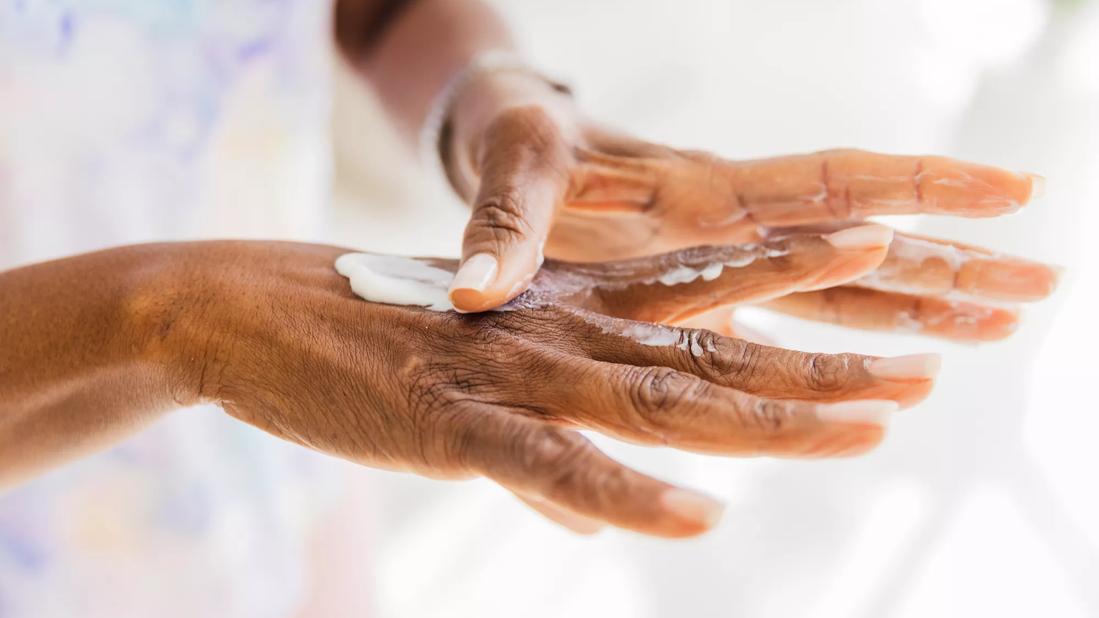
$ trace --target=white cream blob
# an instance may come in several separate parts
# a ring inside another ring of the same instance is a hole
[[[664,285],[669,286],[690,283],[700,278],[706,281],[712,281],[718,278],[725,268],[742,268],[751,264],[758,258],[769,258],[787,255],[787,251],[779,249],[771,249],[759,247],[747,250],[739,255],[724,261],[713,262],[701,267],[679,266],[664,272],[655,280]]]
[[[711,340],[700,341],[700,335],[698,331],[677,329],[653,324],[636,324],[627,327],[621,331],[605,330],[605,332],[621,335],[635,340],[643,345],[656,347],[673,346],[681,350],[688,351],[695,357],[700,357],[705,352],[717,352],[716,348]]]
[[[724,264],[720,262],[714,262],[700,269],[696,269],[685,266],[680,266],[664,273],[658,279],[659,282],[668,286],[684,283],[689,283],[700,277],[706,281],[711,281],[717,278],[723,270]]]
[[[352,290],[355,294],[368,301],[398,305],[418,306],[435,311],[445,311],[454,310],[447,293],[454,273],[408,257],[354,253],[341,255],[335,262],[335,269],[342,275],[349,278]]]

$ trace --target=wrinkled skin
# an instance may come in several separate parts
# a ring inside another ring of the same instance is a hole
[[[348,281],[332,269],[341,248],[286,243],[220,242],[174,245],[151,265],[161,271],[131,305],[151,333],[163,366],[174,368],[173,399],[179,403],[214,402],[236,417],[279,437],[362,464],[448,478],[483,475],[503,485],[551,517],[583,532],[607,523],[663,537],[697,534],[713,524],[719,509],[712,501],[621,466],[598,451],[574,429],[587,428],[633,442],[729,455],[832,456],[864,452],[881,439],[886,418],[896,404],[909,405],[927,395],[934,372],[879,372],[876,358],[852,354],[810,354],[755,345],[702,330],[661,327],[633,319],[658,320],[702,310],[714,304],[733,304],[831,285],[873,270],[885,257],[888,238],[870,232],[836,246],[827,237],[803,235],[759,247],[695,249],[661,257],[600,265],[574,265],[548,261],[528,292],[502,311],[470,315],[366,302],[352,294]],[[756,260],[715,277],[669,286],[652,280],[672,270],[755,256]],[[654,329],[672,339],[644,343]],[[429,260],[433,265],[454,270],[453,260]]]
[[[472,311],[493,307],[513,297],[536,268],[542,246],[549,257],[586,262],[654,254],[696,245],[739,243],[784,236],[796,230],[835,230],[876,215],[923,214],[989,217],[1012,213],[1032,199],[1040,177],[934,156],[890,156],[847,149],[753,161],[731,161],[703,152],[678,150],[634,139],[580,118],[567,95],[531,85],[532,77],[505,73],[481,77],[454,103],[453,129],[443,150],[452,182],[473,208],[462,257],[485,253],[499,258],[498,277],[483,290],[454,289],[455,306]],[[897,234],[887,259],[877,271],[833,289],[781,298],[768,307],[802,317],[879,330],[905,331],[961,340],[1000,339],[1014,330],[1018,314],[1002,302],[1028,302],[1046,297],[1054,287],[1057,273],[1050,267],[954,242]]]

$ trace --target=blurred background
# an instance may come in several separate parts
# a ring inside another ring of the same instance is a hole
[[[285,495],[277,516],[291,522],[324,521],[304,545],[269,538],[242,504],[194,524],[218,529],[222,552],[194,554],[185,541],[134,540],[166,544],[158,575],[173,581],[148,586],[149,602],[187,607],[186,580],[193,569],[225,569],[226,587],[250,585],[240,571],[271,555],[302,559],[290,576],[299,587],[252,590],[253,608],[272,598],[301,599],[302,615],[659,617],[668,616],[1099,616],[1099,448],[1099,407],[1092,396],[1099,381],[1099,208],[1099,2],[1029,0],[778,0],[772,1],[498,0],[533,63],[572,84],[587,112],[649,139],[744,159],[846,146],[895,153],[937,153],[1045,175],[1046,195],[1016,215],[995,220],[890,218],[892,226],[975,243],[1068,267],[1053,299],[1028,309],[1020,332],[1003,342],[970,347],[904,336],[887,337],[745,311],[746,320],[788,348],[892,355],[936,350],[945,356],[939,386],[925,403],[898,416],[883,446],[865,457],[821,462],[717,458],[638,448],[594,437],[609,453],[646,472],[708,491],[730,504],[718,529],[693,541],[667,542],[611,530],[587,539],[556,528],[489,482],[444,483],[356,467],[286,446],[281,460],[267,456],[238,482],[282,487],[283,458],[310,489]],[[379,104],[328,47],[329,13],[311,8],[271,10],[268,3],[215,3],[205,8],[231,16],[214,28],[173,1],[120,9],[129,3],[89,0],[95,18],[65,26],[59,3],[8,1],[0,11],[0,206],[0,237],[0,267],[142,239],[205,236],[290,237],[410,255],[457,255],[466,212],[439,179],[421,171],[385,123]],[[101,538],[128,534],[108,510],[82,523],[85,554],[57,560],[101,573],[93,585],[147,576],[148,565],[111,563]],[[28,575],[17,567],[26,539],[42,533],[36,523],[1,506],[0,531],[0,589],[29,585],[45,598],[62,578]],[[27,493],[50,488],[73,513],[102,498],[99,459],[51,474]],[[243,447],[270,439],[209,413],[165,420],[151,434],[194,436],[183,456],[203,460],[202,437],[238,431]],[[107,495],[140,502],[150,486],[226,472],[205,460],[106,489]],[[135,131],[142,145],[104,157],[103,135]],[[201,36],[208,57],[191,59],[184,36]],[[71,600],[53,599],[34,615],[63,615]],[[88,228],[70,221],[72,201],[80,201]],[[124,615],[142,604],[121,601],[108,615]],[[83,503],[67,489],[78,480],[90,495]],[[184,226],[171,204],[192,204]],[[103,457],[143,456],[127,446]],[[241,500],[228,480],[221,498]],[[119,225],[90,233],[104,217]],[[290,43],[270,47],[271,31]]]

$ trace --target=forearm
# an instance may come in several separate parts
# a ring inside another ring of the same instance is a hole
[[[101,448],[127,436],[188,395],[179,389],[156,341],[150,303],[140,300],[152,291],[153,273],[161,262],[158,246],[141,246],[104,251],[0,272],[0,487],[7,486],[51,466]]]
[[[405,0],[399,8],[390,9],[385,6],[399,4],[372,0],[338,0],[336,34],[341,50],[351,63],[376,89],[385,107],[404,136],[414,144],[432,103],[448,81],[483,50],[512,50],[513,42],[506,25],[491,7],[480,0]]]

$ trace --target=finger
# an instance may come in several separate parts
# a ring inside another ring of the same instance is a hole
[[[529,496],[538,496],[586,517],[605,521],[616,526],[658,536],[681,537],[699,534],[711,528],[720,517],[722,506],[712,499],[700,494],[676,487],[630,469],[605,455],[580,434],[519,416],[494,414],[480,416],[479,422],[467,424],[460,439],[461,447],[458,454],[468,468],[494,480],[512,491]]]
[[[1058,278],[1057,270],[1047,265],[1014,257],[999,255],[984,249],[955,242],[897,233],[890,247],[888,256],[876,270],[853,282],[855,286],[914,295],[944,296],[956,293],[975,299],[1022,302],[1040,300],[1052,293]]]
[[[859,219],[870,215],[927,213],[980,217],[994,216],[1015,211],[1030,200],[1040,186],[1040,177],[942,157],[930,156],[893,156],[854,150],[834,150],[811,154],[732,163],[730,168],[733,186],[740,206],[748,210],[757,223],[770,226],[784,226]]]
[[[585,535],[592,535],[602,530],[606,526],[602,521],[574,513],[567,509],[559,506],[552,502],[538,496],[526,496],[516,492],[512,492],[524,503],[550,520],[578,534]]]
[[[467,312],[482,311],[497,307],[524,291],[541,265],[543,247],[554,216],[555,209],[566,191],[568,180],[566,171],[568,154],[556,123],[549,115],[535,107],[521,107],[505,112],[486,131],[483,149],[481,183],[464,236],[462,261],[450,288],[450,299],[457,310]]]
[[[990,341],[1005,338],[1016,329],[1020,317],[1015,309],[930,297],[893,293],[854,287],[843,286],[838,288],[795,294],[769,301],[765,304],[767,308],[802,318],[871,330],[914,333],[961,341]]]
[[[653,322],[675,323],[718,307],[758,301],[798,291],[840,285],[871,271],[884,260],[893,231],[884,226],[871,224],[847,229],[827,236],[804,235],[748,246],[696,247],[658,256],[594,265],[570,265],[571,271],[588,275],[597,282],[579,304],[606,315]]]
[[[667,446],[699,452],[732,455],[767,455],[810,457],[849,455],[865,452],[881,440],[886,422],[898,405],[891,401],[867,400],[826,403],[770,400],[714,384],[696,376],[664,366],[641,367],[577,359],[571,359],[555,369],[558,377],[550,383],[532,386],[550,414],[636,443]]]
[[[607,336],[586,338],[587,354],[596,360],[626,365],[670,367],[716,384],[767,398],[822,401],[863,400],[890,400],[906,407],[924,399],[932,388],[941,361],[937,354],[923,354],[891,358],[881,358],[851,353],[839,354],[809,353],[762,345],[723,336],[708,330],[670,327],[620,320],[602,327]]]

